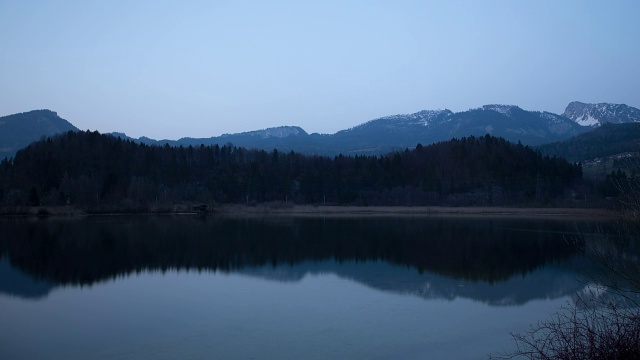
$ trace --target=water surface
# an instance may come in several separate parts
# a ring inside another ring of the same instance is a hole
[[[289,218],[99,217],[76,220],[0,220],[0,359],[14,359],[373,359],[478,358],[512,347],[509,332],[526,330],[531,323],[547,318],[585,288],[580,279],[587,263],[572,242],[581,223],[549,221],[408,217],[358,218]]]

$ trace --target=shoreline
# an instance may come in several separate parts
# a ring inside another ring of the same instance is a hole
[[[7,209],[2,209],[0,218],[39,217],[37,218],[60,217],[119,216],[154,215],[187,215],[230,216],[234,217],[241,216],[316,217],[372,217],[395,216],[438,217],[472,217],[495,218],[529,218],[555,220],[612,220],[620,217],[621,212],[603,208],[572,208],[554,207],[544,208],[540,207],[476,206],[455,207],[439,206],[348,206],[326,205],[298,205],[279,203],[250,206],[237,204],[216,205],[207,211],[196,211],[190,206],[183,205],[175,206],[169,211],[154,211],[136,212],[118,211],[91,213],[70,206],[21,208],[19,212],[12,212]]]
[[[286,208],[263,206],[250,207],[242,205],[226,205],[216,208],[222,210],[217,214],[226,215],[271,215],[309,217],[320,216],[348,217],[385,216],[463,217],[528,218],[544,218],[561,220],[572,219],[614,219],[621,215],[614,210],[599,208],[544,208],[508,207],[502,206],[498,207],[476,206],[457,207],[435,206],[374,206],[296,205]]]

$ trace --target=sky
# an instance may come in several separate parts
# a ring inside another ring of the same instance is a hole
[[[38,109],[51,109],[81,129],[173,140],[183,137],[208,137],[287,125],[299,126],[311,133],[334,133],[382,116],[440,109],[462,111],[488,104],[512,104],[528,110],[562,113],[569,101],[622,103],[640,108],[640,1],[506,0],[380,1],[376,0],[268,1],[183,0],[179,1],[107,1],[85,0],[34,1],[0,0],[0,116]]]

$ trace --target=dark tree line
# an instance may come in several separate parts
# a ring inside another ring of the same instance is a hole
[[[0,203],[6,206],[64,205],[69,204],[86,207],[115,206],[145,207],[151,204],[169,204],[182,202],[217,203],[258,203],[276,201],[303,203],[324,203],[375,205],[423,205],[449,203],[460,204],[499,204],[541,201],[562,195],[582,174],[581,166],[558,158],[545,156],[525,146],[512,144],[503,139],[489,136],[457,139],[381,156],[329,157],[246,149],[231,145],[188,147],[151,146],[89,131],[68,133],[36,142],[16,154],[15,158],[0,163]]]

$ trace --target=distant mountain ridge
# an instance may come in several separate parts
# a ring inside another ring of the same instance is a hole
[[[238,134],[224,134],[220,137],[244,136],[251,137],[258,137],[263,139],[272,138],[283,138],[291,136],[302,135],[309,135],[302,128],[295,126],[282,126],[278,127],[274,127],[261,130],[251,131]]]
[[[414,147],[419,143],[425,145],[461,137],[490,135],[502,137],[514,143],[520,142],[527,145],[538,145],[563,140],[590,130],[563,116],[547,112],[527,111],[513,105],[501,105],[495,104],[456,113],[449,110],[425,110],[410,114],[404,114],[381,117],[333,134],[309,134],[299,127],[293,126],[286,126],[236,134],[226,134],[221,136],[208,138],[184,138],[177,140],[166,140],[154,141],[147,138],[131,139],[149,144],[180,146],[193,146],[232,143],[237,146],[270,150],[275,148],[281,151],[293,151],[309,154],[332,155],[378,155]],[[125,134],[115,134],[121,137]]]
[[[175,140],[155,140],[147,137],[131,138],[122,133],[112,133],[112,135],[150,145],[192,146],[233,144],[242,147],[269,150],[294,151],[306,154],[329,155],[378,155],[414,147],[419,143],[425,145],[462,137],[491,135],[504,138],[511,142],[534,146],[559,142],[590,131],[604,123],[640,123],[640,110],[623,104],[588,104],[575,101],[567,106],[563,115],[548,112],[528,111],[514,105],[492,104],[456,113],[450,110],[423,110],[415,113],[386,116],[331,134],[308,133],[298,126],[282,126],[253,131],[203,138],[188,137]],[[59,118],[55,112],[43,110],[13,115],[0,118],[0,133],[4,138],[0,137],[0,158],[13,155],[17,150],[42,137],[77,129],[65,120]],[[3,124],[21,119],[26,128],[36,128],[33,124],[45,117],[58,126],[40,128],[36,131],[7,127]]]
[[[50,136],[70,131],[78,131],[78,129],[66,120],[59,117],[56,112],[48,110],[36,110],[27,112],[0,117],[0,160],[6,157],[10,157],[14,155],[16,151],[45,136]]]

